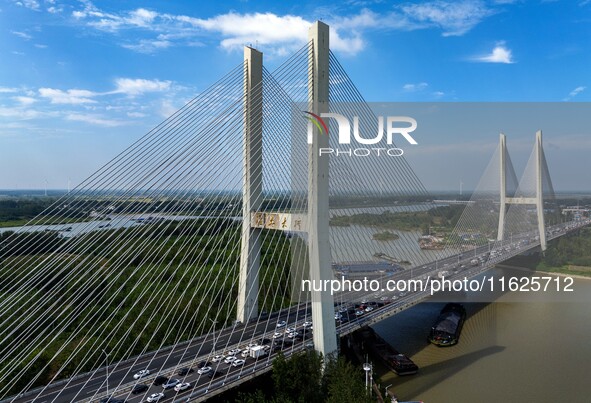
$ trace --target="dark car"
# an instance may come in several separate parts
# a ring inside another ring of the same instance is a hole
[[[275,344],[277,345],[273,345],[272,350],[273,352],[277,352],[282,350],[283,348],[281,344]]]
[[[210,362],[206,361],[201,361],[201,362],[197,364],[197,368],[199,369],[213,365]]]
[[[118,399],[112,396],[108,396],[100,400],[99,403],[125,403],[126,401],[122,399]]]
[[[153,385],[158,386],[160,386],[168,382],[169,378],[168,378],[164,376],[158,376],[154,379],[153,384]]]
[[[217,371],[210,371],[207,376],[212,379],[213,379],[219,376],[223,375],[223,372]]]
[[[133,394],[138,394],[146,392],[149,388],[149,386],[145,384],[136,384],[133,388],[131,392]]]
[[[193,368],[185,367],[180,369],[179,369],[177,373],[180,376],[185,376],[189,374],[194,372],[194,370]]]
[[[267,338],[262,338],[260,342],[261,345],[267,345],[267,344],[271,343],[271,339]]]

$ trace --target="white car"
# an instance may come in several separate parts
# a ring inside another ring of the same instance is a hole
[[[175,387],[179,384],[181,383],[179,379],[175,379],[173,378],[174,379],[169,379],[167,382],[162,385],[163,389],[170,389]]]
[[[174,388],[175,391],[177,392],[184,391],[190,388],[191,386],[191,384],[189,383],[178,383]]]
[[[294,337],[298,336],[298,332],[292,332],[288,334],[288,338],[296,338]]]
[[[283,336],[283,333],[275,332],[272,337],[274,339],[275,339],[279,338]]]
[[[228,364],[231,363],[237,359],[236,357],[231,355],[232,356],[225,357],[227,358],[223,361]]]
[[[206,374],[212,371],[212,368],[208,366],[206,366],[197,370],[197,373],[201,375]]]
[[[278,328],[286,326],[287,323],[284,321],[279,321],[276,326]]]
[[[241,353],[242,350],[238,348],[237,349],[233,349],[228,352],[228,355],[236,355],[240,353]]]
[[[307,321],[303,323],[303,327],[306,328],[310,327],[314,324],[310,321]]]
[[[249,357],[250,353],[250,349],[246,349],[242,351],[241,356],[244,358]]]
[[[213,357],[211,361],[214,362],[218,362],[222,361],[225,357],[224,355],[217,355]]]
[[[373,311],[374,308],[371,306],[369,306],[365,308],[365,312],[369,312]]]
[[[153,403],[151,402],[157,402],[164,398],[166,396],[162,393],[154,393],[147,398],[147,402]]]
[[[288,328],[287,328],[285,332],[288,333],[292,333],[296,331],[295,327],[290,327]]]
[[[133,375],[133,378],[137,380],[138,379],[142,378],[149,375],[150,373],[151,372],[147,369],[143,370],[142,370],[137,373]]]
[[[243,365],[244,365],[245,361],[246,360],[241,359],[237,359],[232,362],[232,366],[237,367]]]

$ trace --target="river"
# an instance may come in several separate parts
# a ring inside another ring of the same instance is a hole
[[[441,348],[428,344],[426,340],[430,327],[444,303],[425,302],[375,325],[375,330],[396,348],[410,356],[420,367],[419,374],[402,378],[390,373],[381,377],[382,393],[386,385],[393,384],[390,388],[401,400],[422,400],[426,403],[549,402],[591,402],[591,384],[589,377],[591,366],[591,279],[574,279],[574,292],[518,293],[497,294],[491,303],[478,302],[482,296],[467,294],[454,297],[465,305],[468,315],[459,343],[454,347]],[[495,269],[487,272],[498,277],[518,274],[515,270]]]

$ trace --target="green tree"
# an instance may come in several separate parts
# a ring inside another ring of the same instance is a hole
[[[275,388],[275,395],[280,401],[285,402],[311,403],[324,401],[323,395],[321,390],[322,368],[322,358],[314,351],[309,351],[304,353],[295,355],[287,359],[281,354],[273,361],[273,372],[272,376]]]
[[[356,403],[371,402],[372,400],[367,396],[364,383],[360,374],[360,370],[347,361],[341,356],[336,359],[328,360],[324,371],[323,382],[323,390],[326,397],[325,401],[329,403]]]

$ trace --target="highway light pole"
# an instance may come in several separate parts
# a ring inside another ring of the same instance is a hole
[[[109,365],[108,360],[108,354],[103,348],[102,351],[105,355],[106,367],[106,376],[107,396],[109,396],[109,378],[108,369]]]
[[[388,394],[388,389],[393,385],[391,384],[387,386],[386,385],[385,392],[386,397],[390,396]]]
[[[366,385],[366,391],[368,395],[370,395],[370,391],[369,382],[370,372],[372,369],[372,365],[368,362],[366,360],[366,363],[364,363],[363,368],[365,372]]]

